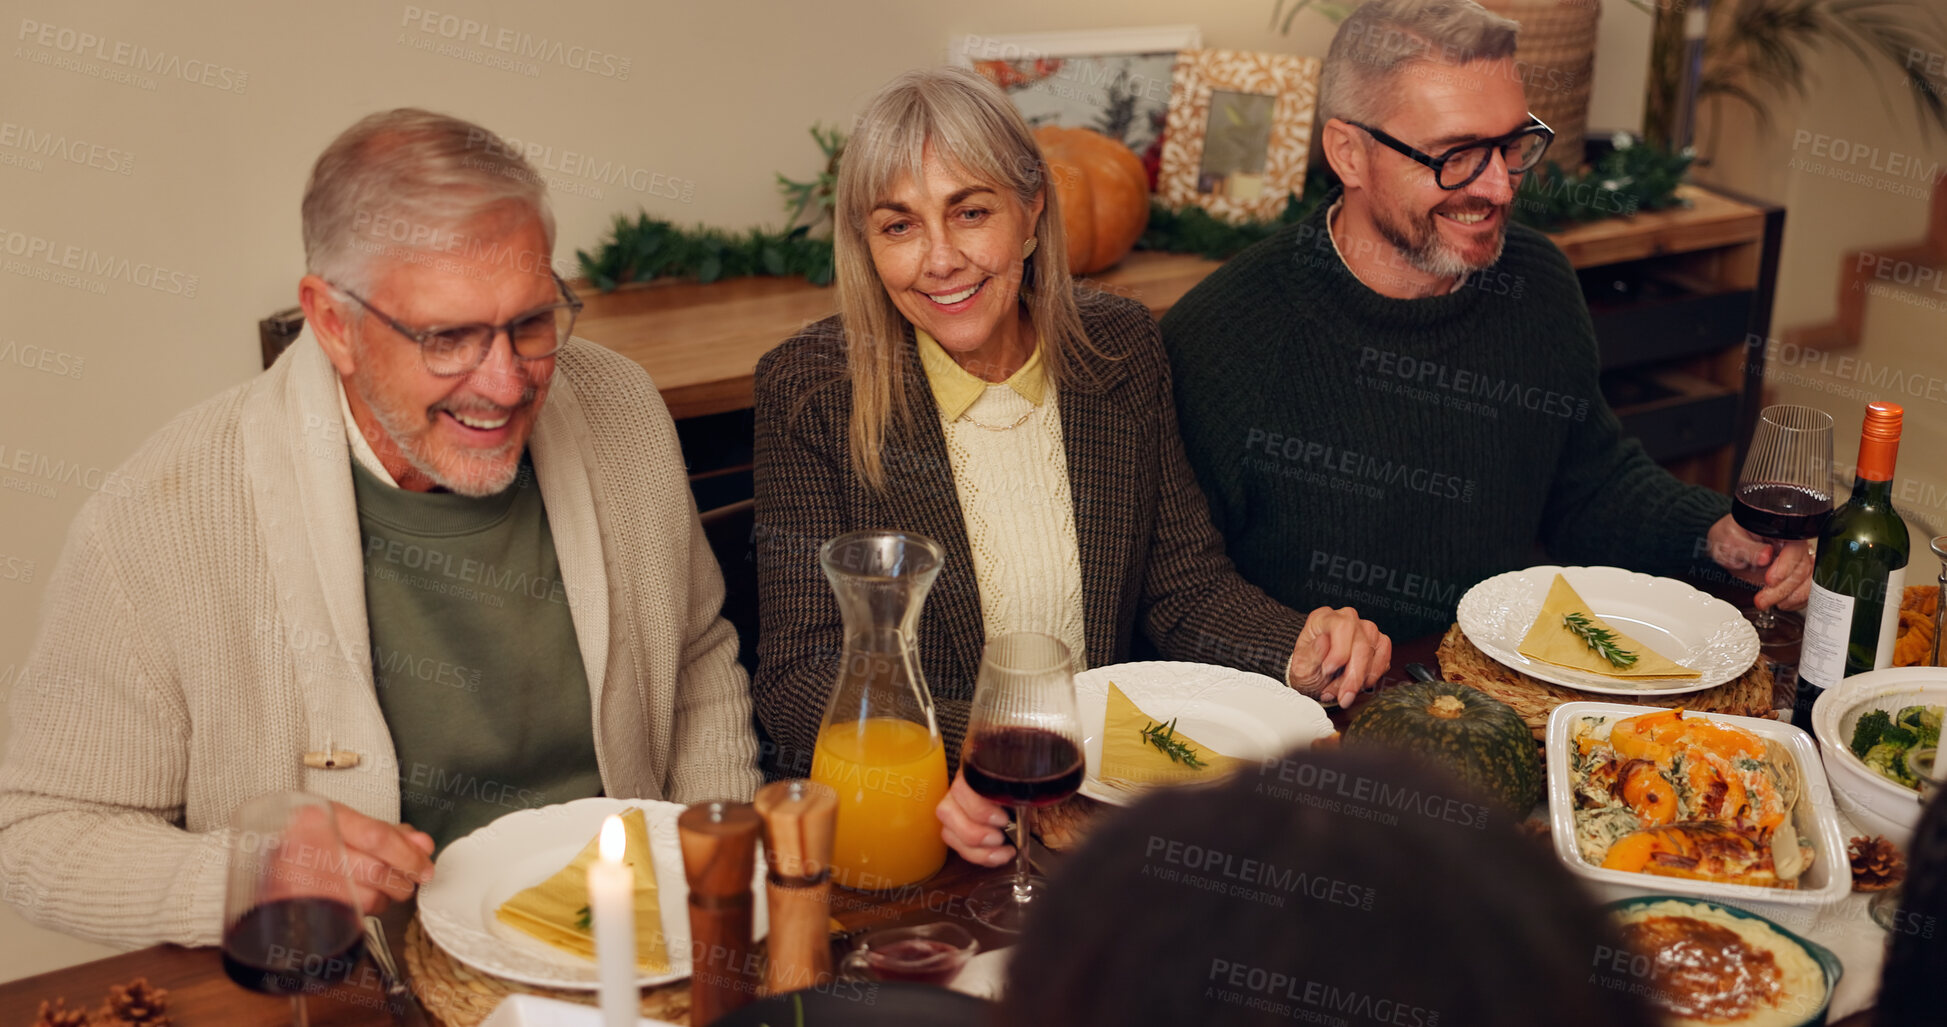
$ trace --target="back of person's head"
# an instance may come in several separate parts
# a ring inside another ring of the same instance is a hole
[[[1013,956],[999,1023],[1053,1025],[1155,1023],[1214,1025],[1333,1023],[1422,1027],[1486,1024],[1646,1027],[1656,1022],[1636,997],[1604,986],[1601,969],[1617,950],[1615,934],[1593,902],[1550,854],[1447,780],[1366,753],[1293,753],[1213,790],[1166,790],[1105,821],[1034,902],[1030,922]]]
[[[1908,872],[1902,889],[1900,915],[1891,934],[1891,942],[1881,978],[1875,1023],[1886,1025],[1936,1023],[1941,1021],[1941,984],[1947,981],[1947,789],[1929,801],[1915,829],[1908,851]]]
[[[1471,0],[1366,0],[1342,22],[1330,46],[1321,71],[1319,122],[1333,118],[1374,123],[1384,120],[1399,93],[1394,80],[1403,68],[1425,61],[1453,64],[1513,57],[1519,25],[1512,20],[1489,11]]]

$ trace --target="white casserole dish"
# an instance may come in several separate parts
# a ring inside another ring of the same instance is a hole
[[[1684,716],[1725,724],[1783,744],[1798,765],[1802,790],[1792,816],[1797,832],[1811,843],[1814,853],[1812,866],[1802,875],[1798,889],[1771,888],[1604,869],[1585,860],[1577,844],[1573,790],[1569,760],[1571,729],[1582,717],[1601,716],[1609,720],[1597,734],[1603,738],[1616,721],[1639,715],[1666,711],[1660,707],[1598,702],[1570,702],[1557,707],[1550,716],[1545,739],[1550,830],[1558,857],[1571,872],[1596,883],[1647,893],[1669,893],[1752,902],[1811,905],[1842,901],[1851,891],[1851,875],[1844,834],[1834,812],[1834,801],[1816,745],[1810,736],[1791,725],[1771,720],[1689,711]]]

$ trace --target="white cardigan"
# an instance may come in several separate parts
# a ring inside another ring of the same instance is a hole
[[[398,765],[372,683],[361,545],[335,371],[307,329],[269,371],[182,414],[154,435],[80,512],[50,583],[36,642],[11,696],[12,735],[0,773],[0,883],[5,899],[38,924],[113,945],[212,944],[220,939],[228,817],[242,801],[274,789],[305,789],[392,822],[399,817]],[[591,690],[598,762],[606,795],[689,801],[748,798],[760,781],[747,687],[733,628],[719,617],[723,582],[699,525],[672,423],[653,383],[636,363],[578,338],[564,348],[530,445]],[[353,769],[308,768],[304,757],[330,748],[359,756]]]

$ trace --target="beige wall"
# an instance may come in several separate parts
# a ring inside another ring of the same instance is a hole
[[[1815,87],[1803,101],[1787,97],[1772,105],[1770,130],[1759,128],[1747,109],[1729,104],[1707,110],[1700,138],[1708,145],[1711,162],[1698,176],[1785,206],[1787,217],[1779,271],[1772,337],[1831,322],[1836,314],[1842,256],[1851,249],[1893,249],[1918,243],[1926,231],[1930,193],[1947,167],[1947,132],[1922,133],[1904,83],[1886,68],[1869,69],[1835,45],[1810,62]],[[1925,546],[1928,536],[1947,529],[1947,362],[1941,355],[1947,337],[1947,282],[1921,288],[1900,287],[1917,272],[1887,259],[1886,276],[1867,299],[1864,335],[1858,346],[1824,352],[1775,343],[1766,382],[1769,401],[1810,404],[1835,417],[1835,459],[1847,490],[1866,401],[1883,399],[1901,403],[1907,411],[1895,498],[1916,540],[1908,583],[1930,582],[1940,568]],[[1875,257],[1867,267],[1878,272],[1882,263]]]
[[[848,119],[859,99],[900,69],[944,61],[949,35],[1200,22],[1207,45],[1323,55],[1332,25],[1306,12],[1287,38],[1268,30],[1273,0],[994,0],[975,6],[907,0],[821,0],[817,3],[584,0],[545,5],[469,0],[288,5],[226,0],[164,5],[68,0],[7,0],[0,68],[0,248],[46,246],[63,259],[74,246],[81,274],[20,254],[0,278],[0,695],[7,692],[30,644],[43,590],[70,521],[92,487],[165,418],[258,370],[254,321],[293,302],[302,267],[296,203],[312,158],[336,132],[372,109],[417,104],[475,119],[506,136],[551,148],[557,166],[575,164],[568,151],[624,168],[642,191],[568,171],[555,179],[560,259],[594,243],[613,214],[643,207],[661,218],[735,226],[779,220],[773,172],[809,173],[818,159],[806,127]],[[437,32],[439,14],[485,23],[489,40],[505,29],[606,53],[595,74],[550,61],[509,71],[421,48],[451,43]],[[1618,1],[1608,14],[1592,123],[1603,128],[1636,122],[1648,19]],[[101,950],[24,926],[10,909],[0,909],[0,981],[101,954]],[[65,138],[81,165],[26,152],[22,132]],[[166,63],[134,83],[120,80],[141,49]],[[409,15],[435,11],[433,33]]]

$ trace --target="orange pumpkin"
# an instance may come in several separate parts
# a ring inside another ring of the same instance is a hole
[[[1147,179],[1141,160],[1122,143],[1089,129],[1042,126],[1034,134],[1049,167],[1063,219],[1071,273],[1087,274],[1111,267],[1130,251],[1146,227],[1149,211]]]

